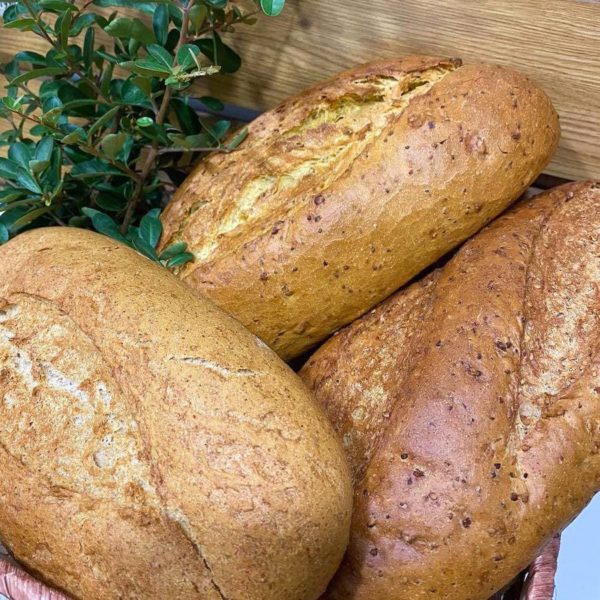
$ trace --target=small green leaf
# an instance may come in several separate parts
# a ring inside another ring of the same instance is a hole
[[[109,216],[99,211],[88,207],[82,208],[82,213],[90,218],[94,227],[98,232],[108,236],[127,245],[131,244],[120,232],[117,223]]]
[[[206,56],[215,64],[220,66],[223,73],[233,73],[240,69],[241,63],[241,57],[231,48],[222,42],[221,38],[218,33],[213,32],[214,40],[209,38],[203,38],[194,42],[200,49],[202,53]]]
[[[50,207],[42,207],[28,212],[16,220],[12,223],[11,228],[13,231],[18,229],[30,223],[41,216],[51,211]]]
[[[94,51],[96,56],[101,58],[112,64],[117,64],[120,62],[119,61],[116,56],[112,55],[108,53],[104,50],[104,47],[100,47]]]
[[[179,65],[185,69],[188,69],[192,67],[197,67],[197,61],[196,57],[199,53],[199,47],[193,44],[183,44],[179,49],[177,53],[177,61]]]
[[[210,129],[211,133],[216,139],[220,141],[228,131],[231,125],[231,122],[227,120],[218,120]]]
[[[73,216],[75,217],[71,217],[68,221],[68,225],[71,227],[78,227],[83,228],[87,222],[88,221],[88,217],[84,216]]]
[[[101,142],[101,147],[104,153],[114,160],[122,148],[123,144],[127,137],[127,133],[119,133],[117,134],[109,134],[104,137]]]
[[[228,0],[205,0],[207,4],[217,9],[222,9],[226,8]]]
[[[107,20],[100,15],[93,13],[85,13],[78,16],[73,22],[71,26],[70,33],[71,36],[77,36],[85,29],[91,28],[95,24],[104,27],[107,25]]]
[[[8,228],[2,223],[0,221],[0,244],[6,243],[10,237]]]
[[[171,268],[173,267],[180,266],[194,260],[194,255],[188,251],[183,253],[179,254],[172,258],[168,260],[166,264],[167,268]]]
[[[34,155],[36,160],[43,161],[49,161],[54,147],[54,142],[52,138],[48,136],[41,139],[36,146]]]
[[[57,28],[60,24],[59,37],[58,35],[61,48],[66,52],[68,49],[68,44],[70,29],[72,22],[72,11],[68,11],[61,14],[56,24]],[[76,8],[72,5],[70,5],[72,9]]]
[[[110,89],[113,76],[114,64],[109,63],[102,73],[100,83],[100,88],[102,93],[105,97],[109,96]]]
[[[75,130],[63,137],[61,141],[65,144],[75,144],[81,140],[86,139],[86,134],[84,130],[80,127],[75,129]]]
[[[27,62],[33,65],[39,66],[37,65],[46,66],[47,61],[45,57],[35,52],[26,51],[22,51],[15,54],[14,60],[21,62]]]
[[[12,145],[9,149],[8,154],[8,158],[22,167],[22,168],[27,169],[29,162],[32,158],[32,154],[29,148],[26,144],[20,142]]]
[[[260,5],[263,12],[268,16],[278,16],[283,10],[285,4],[285,0],[260,0]]]
[[[198,114],[188,104],[185,99],[177,98],[172,99],[172,105],[178,120],[182,132],[186,134],[197,134],[200,130],[200,124]]]
[[[140,222],[139,233],[140,237],[150,244],[154,249],[159,241],[162,230],[162,225],[158,215],[161,211],[158,209],[152,209],[150,212],[143,216]]]
[[[239,146],[248,136],[248,127],[244,127],[238,131],[228,142],[226,146],[228,150],[233,150]]]
[[[11,214],[15,213],[15,209],[28,209],[33,206],[39,206],[39,197],[31,198],[26,198],[16,201],[8,203],[6,207],[6,212],[10,211]],[[19,216],[22,216],[27,210],[23,210]],[[21,193],[21,198],[23,198],[25,194]],[[14,219],[18,218],[16,215]]]
[[[173,143],[173,147],[179,147],[183,149],[191,150],[197,148],[203,148],[212,147],[216,144],[214,138],[205,133],[191,135],[185,136],[181,134],[175,134],[171,133],[167,135]]]
[[[116,106],[109,110],[97,120],[93,124],[88,131],[88,136],[89,138],[106,125],[110,122],[121,109],[121,106]]]
[[[18,29],[22,31],[32,31],[36,25],[35,19],[31,18],[22,18],[24,19],[19,19],[4,23],[4,27],[8,29]]]
[[[17,170],[19,165],[13,161],[5,158],[0,158],[0,178],[12,180],[16,179],[17,174]]]
[[[107,25],[104,29],[109,35],[122,39],[134,39],[145,45],[154,43],[156,40],[153,31],[148,28],[140,19],[136,18],[131,19],[123,17],[118,17]]]
[[[142,126],[139,131],[147,138],[153,141],[157,141],[164,145],[169,145],[169,139],[167,135],[166,128],[165,126],[153,123],[151,124]],[[137,120],[140,121],[141,119]]]
[[[109,212],[118,212],[122,210],[124,206],[124,203],[121,199],[110,196],[106,194],[99,194],[96,200],[96,204],[101,208]]]
[[[198,31],[204,23],[208,15],[208,11],[206,5],[202,4],[196,4],[190,9],[189,14],[190,22],[194,31]]]
[[[30,171],[18,166],[16,180],[21,186],[30,191],[37,194],[41,194],[42,191],[38,183],[34,178],[29,172]]]
[[[84,39],[83,52],[83,58],[86,70],[89,71],[92,67],[94,59],[95,32],[94,28],[89,28],[86,32]]]
[[[102,160],[95,158],[81,162],[73,166],[70,173],[72,177],[83,179],[91,177],[100,177],[121,174],[121,171]]]
[[[154,261],[158,261],[158,257],[155,249],[144,239],[140,236],[140,232],[134,229],[128,234],[128,238],[133,246],[138,252]]]
[[[151,108],[151,104],[148,97],[147,93],[143,90],[135,83],[130,78],[123,83],[121,90],[121,101],[127,105],[133,105]],[[139,80],[142,78],[135,78]]]
[[[147,117],[142,117],[137,119],[136,122],[139,127],[148,127],[153,126],[154,122],[152,118],[145,116]]]
[[[50,160],[32,160],[29,164],[29,168],[34,176],[38,176],[42,172],[50,165]]]
[[[153,21],[153,30],[158,43],[164,46],[167,40],[168,35],[169,15],[169,10],[167,5],[160,5],[154,10]]]
[[[150,96],[152,93],[152,81],[149,77],[137,76],[131,80],[133,84],[140,88],[145,95]]]
[[[96,99],[81,99],[77,100],[71,100],[66,102],[62,107],[64,112],[70,112],[79,108],[95,106],[95,105],[106,106],[100,102]]]
[[[44,113],[41,117],[41,119],[45,125],[49,125],[51,128],[56,126],[63,111],[63,107],[56,107]]]
[[[170,75],[171,71],[162,66],[162,64],[151,58],[149,59],[142,59],[134,61],[126,61],[118,64],[122,67],[140,75],[149,76],[154,76],[164,78]]]
[[[187,242],[180,241],[172,244],[163,250],[159,256],[159,260],[167,260],[176,256],[186,251],[187,247]]]
[[[65,0],[40,0],[39,4],[44,10],[53,11],[69,11],[76,10],[75,6]]]
[[[14,201],[15,200],[20,199],[23,195],[23,191],[16,191],[12,188],[7,188],[0,191],[0,205],[5,205]]]
[[[16,77],[9,82],[9,86],[15,86],[37,78],[58,75],[67,73],[67,70],[63,67],[44,67],[46,68],[35,69],[24,73]]]
[[[156,44],[149,44],[146,49],[148,53],[166,72],[170,72],[172,68],[173,64],[173,58],[169,52],[162,47]]]

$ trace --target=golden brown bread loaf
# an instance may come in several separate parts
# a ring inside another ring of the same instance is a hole
[[[259,336],[286,359],[299,354],[390,295],[413,276],[476,231],[515,200],[547,164],[559,137],[558,120],[547,96],[523,75],[505,68],[486,65],[463,65],[457,60],[415,56],[357,67],[291,98],[250,125],[248,140],[231,154],[215,154],[203,161],[179,189],[163,216],[163,246],[184,239],[197,259],[181,269],[179,275]]]
[[[78,229],[40,229],[19,236],[0,250],[0,540],[35,574],[73,597],[86,600],[172,598],[179,600],[317,599],[338,566],[348,539],[352,495],[347,466],[340,444],[324,414],[297,376],[264,344],[206,300],[200,299],[169,272],[105,237]]]
[[[583,508],[600,486],[600,184],[580,183],[557,188],[513,209],[471,240],[442,268],[399,293],[327,342],[307,363],[301,373],[325,407],[350,456],[355,480],[355,506],[349,551],[325,598],[334,600],[485,600],[535,558],[541,546]]]

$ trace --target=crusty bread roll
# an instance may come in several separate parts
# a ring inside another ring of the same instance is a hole
[[[248,327],[286,359],[292,358],[367,311],[453,247],[471,235],[515,200],[548,162],[559,137],[558,120],[547,96],[524,76],[509,69],[486,65],[461,65],[461,61],[415,56],[358,67],[287,100],[249,125],[249,137],[236,152],[212,155],[184,182],[163,214],[164,233],[162,246],[184,239],[197,259],[179,270],[182,278]]]
[[[355,507],[349,552],[325,598],[340,600],[485,600],[525,567],[555,532],[565,526],[587,503],[600,486],[600,184],[578,183],[557,188],[513,209],[471,240],[443,267],[399,293],[327,342],[307,363],[301,373],[325,407],[351,459],[355,483]]]
[[[166,270],[105,237],[81,230],[57,228],[24,233],[0,249],[0,539],[21,562],[45,581],[82,600],[141,599],[214,600],[316,599],[322,592],[340,562],[348,537],[352,497],[348,470],[340,443],[323,413],[299,378],[266,346],[206,300],[200,299]]]

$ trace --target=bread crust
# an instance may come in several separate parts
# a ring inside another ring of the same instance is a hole
[[[584,182],[563,186],[520,204],[465,244],[445,266],[399,293],[320,347],[300,373],[324,406],[350,457],[355,481],[355,505],[350,546],[344,562],[325,598],[333,600],[485,600],[530,563],[549,539],[572,520],[600,487],[600,315],[598,290],[600,285],[600,183]]]
[[[202,161],[177,192],[164,213],[162,247],[183,239],[197,258],[180,270],[179,276],[245,325],[286,359],[294,357],[367,311],[457,244],[469,237],[516,199],[547,164],[560,137],[557,117],[546,95],[522,74],[499,66],[461,64],[459,60],[412,56],[357,67],[291,98],[250,124],[248,139],[231,154],[216,154]]]
[[[352,492],[344,453],[324,414],[297,376],[263,343],[207,301],[195,296],[183,283],[162,268],[108,238],[82,230],[57,228],[24,233],[0,249],[0,468],[0,538],[23,564],[45,581],[76,598],[88,600],[168,598],[195,600],[317,599],[341,560],[348,536]]]

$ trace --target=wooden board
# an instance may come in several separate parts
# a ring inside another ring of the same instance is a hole
[[[340,70],[361,62],[408,53],[436,54],[461,57],[470,62],[485,61],[514,66],[527,74],[550,94],[561,117],[563,136],[559,151],[548,170],[552,174],[571,179],[600,177],[600,3],[569,0],[428,0],[288,0],[283,15],[274,19],[263,18],[254,28],[239,30],[232,39],[245,61],[241,72],[220,82],[215,91],[228,100],[245,106],[264,109],[272,106],[287,95]]]
[[[514,66],[526,73],[550,94],[561,117],[563,136],[559,150],[548,170],[550,174],[571,179],[600,177],[600,3],[568,0],[447,0],[440,2],[430,0],[288,0],[282,16],[275,18],[262,17],[254,27],[238,27],[238,32],[227,37],[244,58],[242,70],[235,75],[211,78],[211,92],[232,103],[251,108],[267,109],[288,95],[347,67],[374,59],[412,53],[436,54],[461,57],[469,62],[486,61]],[[5,60],[24,48],[45,52],[44,42],[34,36],[0,28],[0,61]],[[196,88],[198,95],[206,93],[206,88],[202,85]]]

